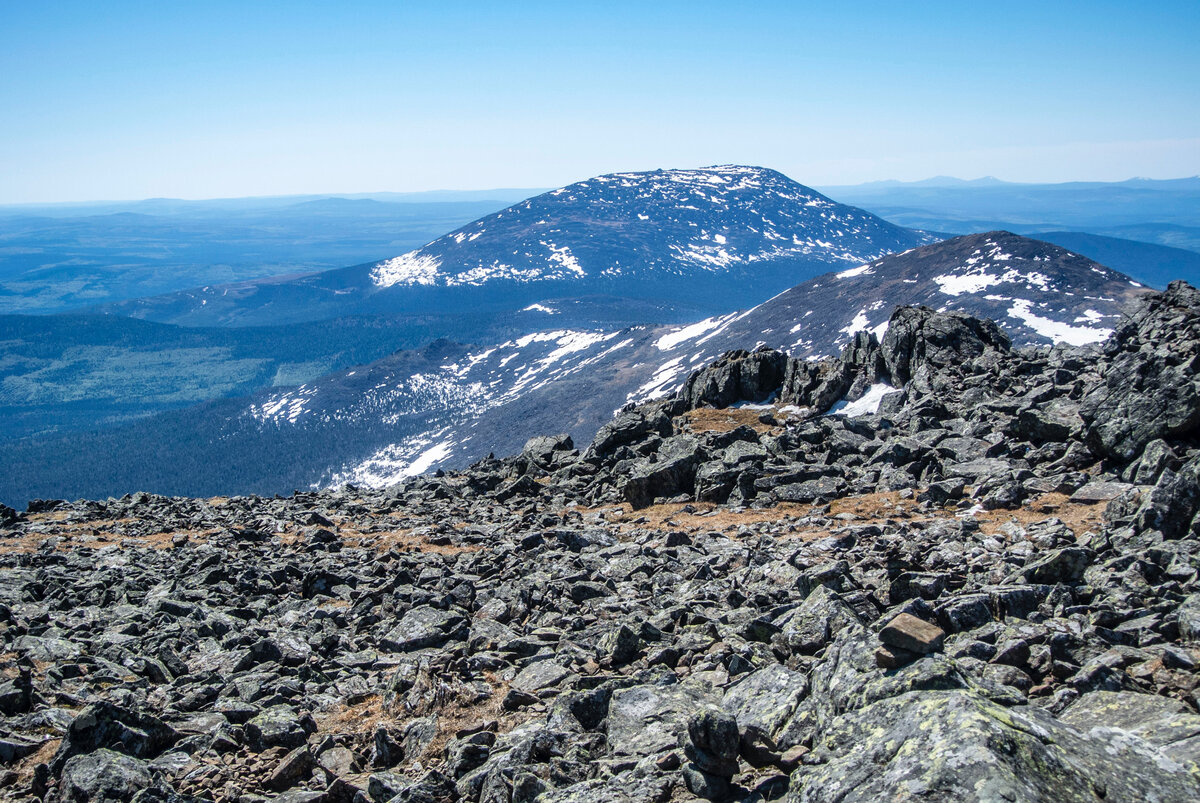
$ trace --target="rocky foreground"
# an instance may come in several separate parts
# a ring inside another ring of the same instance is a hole
[[[279,498],[170,499],[139,494],[105,502],[35,501],[25,513],[0,508],[0,792],[6,799],[66,801],[580,801],[770,800],[1191,801],[1200,799],[1200,441],[1200,292],[1179,283],[1142,301],[1102,347],[1014,350],[994,323],[918,308],[898,309],[881,343],[860,334],[838,360],[806,364],[769,350],[732,353],[693,377],[676,397],[619,414],[581,453],[564,437],[535,438],[520,455],[377,492],[349,489]]]

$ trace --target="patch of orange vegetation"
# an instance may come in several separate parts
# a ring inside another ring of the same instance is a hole
[[[785,525],[812,514],[814,506],[797,503],[780,503],[772,507],[735,510],[709,503],[693,502],[656,505],[634,511],[628,503],[594,508],[572,508],[583,516],[598,514],[619,534],[635,529],[697,531],[733,531],[744,525],[772,523]],[[784,535],[790,539],[812,540],[827,536],[833,528],[844,525],[884,525],[905,522],[917,523],[956,518],[961,511],[955,508],[920,510],[915,494],[906,500],[898,490],[837,498],[829,502],[827,516],[836,520],[825,528],[800,530]],[[985,534],[994,534],[1006,523],[1012,521],[1023,527],[1053,517],[1059,518],[1078,536],[1101,525],[1105,503],[1089,504],[1072,503],[1064,494],[1045,494],[1014,510],[977,511],[973,516]]]
[[[1005,522],[1012,521],[1023,527],[1053,517],[1060,519],[1078,537],[1090,530],[1097,530],[1102,526],[1104,510],[1107,506],[1107,502],[1088,504],[1070,502],[1067,495],[1056,493],[1042,495],[1031,500],[1029,504],[1014,510],[981,511],[976,516],[983,532],[994,535]]]
[[[35,768],[40,764],[49,762],[57,751],[62,740],[58,738],[48,740],[41,745],[37,751],[19,761],[14,768],[17,775],[17,782],[11,786],[18,788],[27,788],[32,783]]]
[[[363,701],[355,704],[341,706],[337,708],[318,713],[314,718],[318,726],[318,732],[324,734],[366,733],[373,732],[378,724],[390,724],[395,720],[384,711],[381,695],[375,694]]]
[[[723,433],[731,431],[740,426],[748,426],[760,434],[780,432],[782,428],[760,422],[759,417],[764,412],[773,412],[777,409],[773,406],[769,409],[729,408],[700,408],[688,411],[682,416],[685,429],[694,433],[711,432]]]
[[[782,503],[770,508],[755,508],[735,510],[704,502],[657,504],[635,510],[627,503],[596,508],[575,508],[579,513],[586,515],[599,513],[622,533],[637,528],[645,529],[698,530],[730,530],[745,525],[769,522],[783,522],[809,514],[811,506],[795,503]]]
[[[374,549],[379,552],[386,552],[392,549],[399,551],[413,551],[432,554],[451,555],[478,552],[484,548],[485,544],[433,544],[427,535],[416,534],[413,528],[364,533],[353,530],[346,530],[338,533],[347,544]]]
[[[55,547],[55,551],[62,552],[78,549],[96,549],[110,546],[130,544],[138,547],[154,549],[168,549],[173,547],[175,537],[186,534],[189,543],[204,543],[208,537],[220,531],[215,529],[203,530],[175,530],[146,534],[132,534],[105,529],[120,525],[119,522],[94,522],[85,524],[68,524],[51,533],[42,532],[28,533],[9,538],[0,538],[0,554],[30,554],[39,550],[41,544],[51,538],[58,538],[59,542]]]
[[[383,704],[382,696],[377,694],[359,703],[341,706],[318,714],[314,717],[318,726],[318,733],[358,737],[369,740],[378,726],[397,727],[411,717],[437,715],[437,732],[425,752],[425,761],[440,761],[446,744],[458,733],[466,729],[477,727],[488,721],[496,721],[496,731],[503,733],[530,719],[532,713],[503,711],[502,704],[509,687],[492,673],[484,673],[484,678],[492,688],[492,694],[486,699],[479,702],[451,695],[448,699],[435,698],[436,702],[428,709],[397,716],[389,712]]]
[[[974,512],[973,517],[980,525],[981,532],[990,535],[997,533],[1005,523],[1014,522],[1023,528],[1055,516],[1078,536],[1101,525],[1103,513],[1107,503],[1084,504],[1071,502],[1065,494],[1051,493],[1035,497],[1021,507],[1012,510],[1004,509]],[[898,492],[880,492],[866,495],[846,497],[830,502],[830,516],[849,513],[854,516],[853,524],[885,524],[901,520],[917,522],[954,518],[961,512],[954,508],[920,511],[915,498],[903,499]]]

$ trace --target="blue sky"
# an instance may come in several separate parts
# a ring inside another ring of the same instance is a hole
[[[24,2],[0,0],[0,203],[169,196],[194,198],[273,194],[556,186],[603,172],[736,162],[771,166],[806,184],[829,185],[892,178],[912,180],[939,174],[1030,181],[1175,177],[1200,173],[1200,2],[818,3],[438,2]]]

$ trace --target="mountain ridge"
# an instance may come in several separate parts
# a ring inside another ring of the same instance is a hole
[[[109,452],[120,456],[122,482],[135,486],[143,467],[163,462],[134,456],[139,442],[171,442],[190,472],[154,475],[174,492],[231,490],[235,472],[208,469],[228,464],[237,452],[238,478],[259,493],[345,481],[380,485],[411,473],[414,465],[430,469],[465,465],[491,451],[517,449],[534,424],[567,426],[575,437],[585,440],[626,403],[667,395],[693,371],[728,350],[769,345],[809,358],[836,353],[858,334],[874,329],[878,339],[895,306],[910,303],[967,311],[986,311],[1004,322],[1017,343],[1098,342],[1114,327],[1123,304],[1146,292],[1124,276],[1053,245],[999,232],[954,239],[812,279],[752,308],[673,326],[642,325],[610,332],[565,325],[482,346],[446,346],[442,357],[413,368],[414,353],[404,352],[293,387],[265,390],[248,399],[228,400],[152,420],[117,432],[13,445],[12,470],[27,483],[40,476],[55,488],[77,464],[68,459],[49,463],[66,467],[54,481],[45,466],[50,454],[78,456],[81,476],[105,476]],[[265,453],[277,455],[257,476],[245,475]],[[195,442],[180,439],[179,432],[202,433]],[[558,324],[558,315],[530,311]],[[1074,285],[1088,292],[1072,295],[1065,288]],[[9,483],[6,497],[20,496]]]

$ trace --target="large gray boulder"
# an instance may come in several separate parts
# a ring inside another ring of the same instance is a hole
[[[1194,764],[1178,761],[1153,744],[1127,732],[1094,730],[1085,735],[1036,708],[1021,706],[1007,708],[968,690],[907,692],[846,713],[829,723],[815,746],[813,760],[793,773],[788,800],[797,803],[821,803],[913,799],[948,801],[1054,801],[1096,803],[1103,800],[1181,802],[1200,799],[1200,779]]]
[[[1149,296],[1138,302],[1105,345],[1105,356],[1110,360],[1102,383],[1089,391],[1082,401],[1080,413],[1085,422],[1087,443],[1097,453],[1124,461],[1134,460],[1146,445],[1157,438],[1177,438],[1189,435],[1200,429],[1200,380],[1195,371],[1200,352],[1200,291],[1181,281],[1171,282],[1166,292]]]
[[[721,707],[733,716],[742,730],[754,729],[778,743],[787,725],[806,696],[809,688],[807,676],[778,664],[774,664],[749,674],[726,692]]]
[[[925,306],[899,307],[890,320],[888,328],[880,344],[880,354],[886,372],[895,387],[910,383],[922,390],[930,390],[930,377],[939,371],[980,356],[990,350],[1006,352],[1011,348],[1011,340],[993,321],[977,319],[960,312],[937,312]]]
[[[75,756],[66,762],[61,776],[59,788],[60,799],[65,803],[128,803],[138,791],[149,788],[154,781],[146,762],[128,755],[106,749],[100,749],[88,754]]]
[[[85,707],[72,721],[64,738],[50,764],[51,771],[56,774],[62,771],[67,762],[77,755],[90,753],[100,748],[112,748],[131,756],[142,758],[154,758],[176,742],[180,735],[156,717],[103,701]]]
[[[689,717],[711,701],[711,695],[698,684],[685,683],[681,684],[645,684],[615,691],[610,701],[606,726],[608,745],[614,755],[647,756],[675,748],[687,733]]]
[[[670,418],[660,409],[652,405],[648,405],[621,413],[601,427],[595,436],[585,456],[592,458],[600,458],[607,457],[620,447],[639,442],[649,435],[669,436],[672,430]]]
[[[722,409],[738,401],[761,402],[778,392],[784,380],[785,368],[788,362],[786,355],[773,349],[761,348],[753,352],[739,350],[728,352],[715,362],[691,375],[678,396],[686,405],[687,409],[694,409],[705,405]]]
[[[780,402],[807,408],[817,413],[824,413],[845,396],[855,380],[855,369],[844,360],[803,361],[794,359],[787,362],[780,398]]]
[[[683,493],[690,493],[694,490],[697,467],[705,456],[697,438],[685,435],[678,435],[666,439],[653,457],[638,462],[625,480],[622,488],[625,499],[636,509],[652,504],[656,497],[668,497]]]
[[[1173,759],[1185,765],[1200,765],[1200,715],[1196,715],[1181,701],[1156,695],[1131,692],[1094,691],[1082,696],[1061,715],[1060,720],[1086,735],[1096,729],[1120,730],[1156,745]]]

